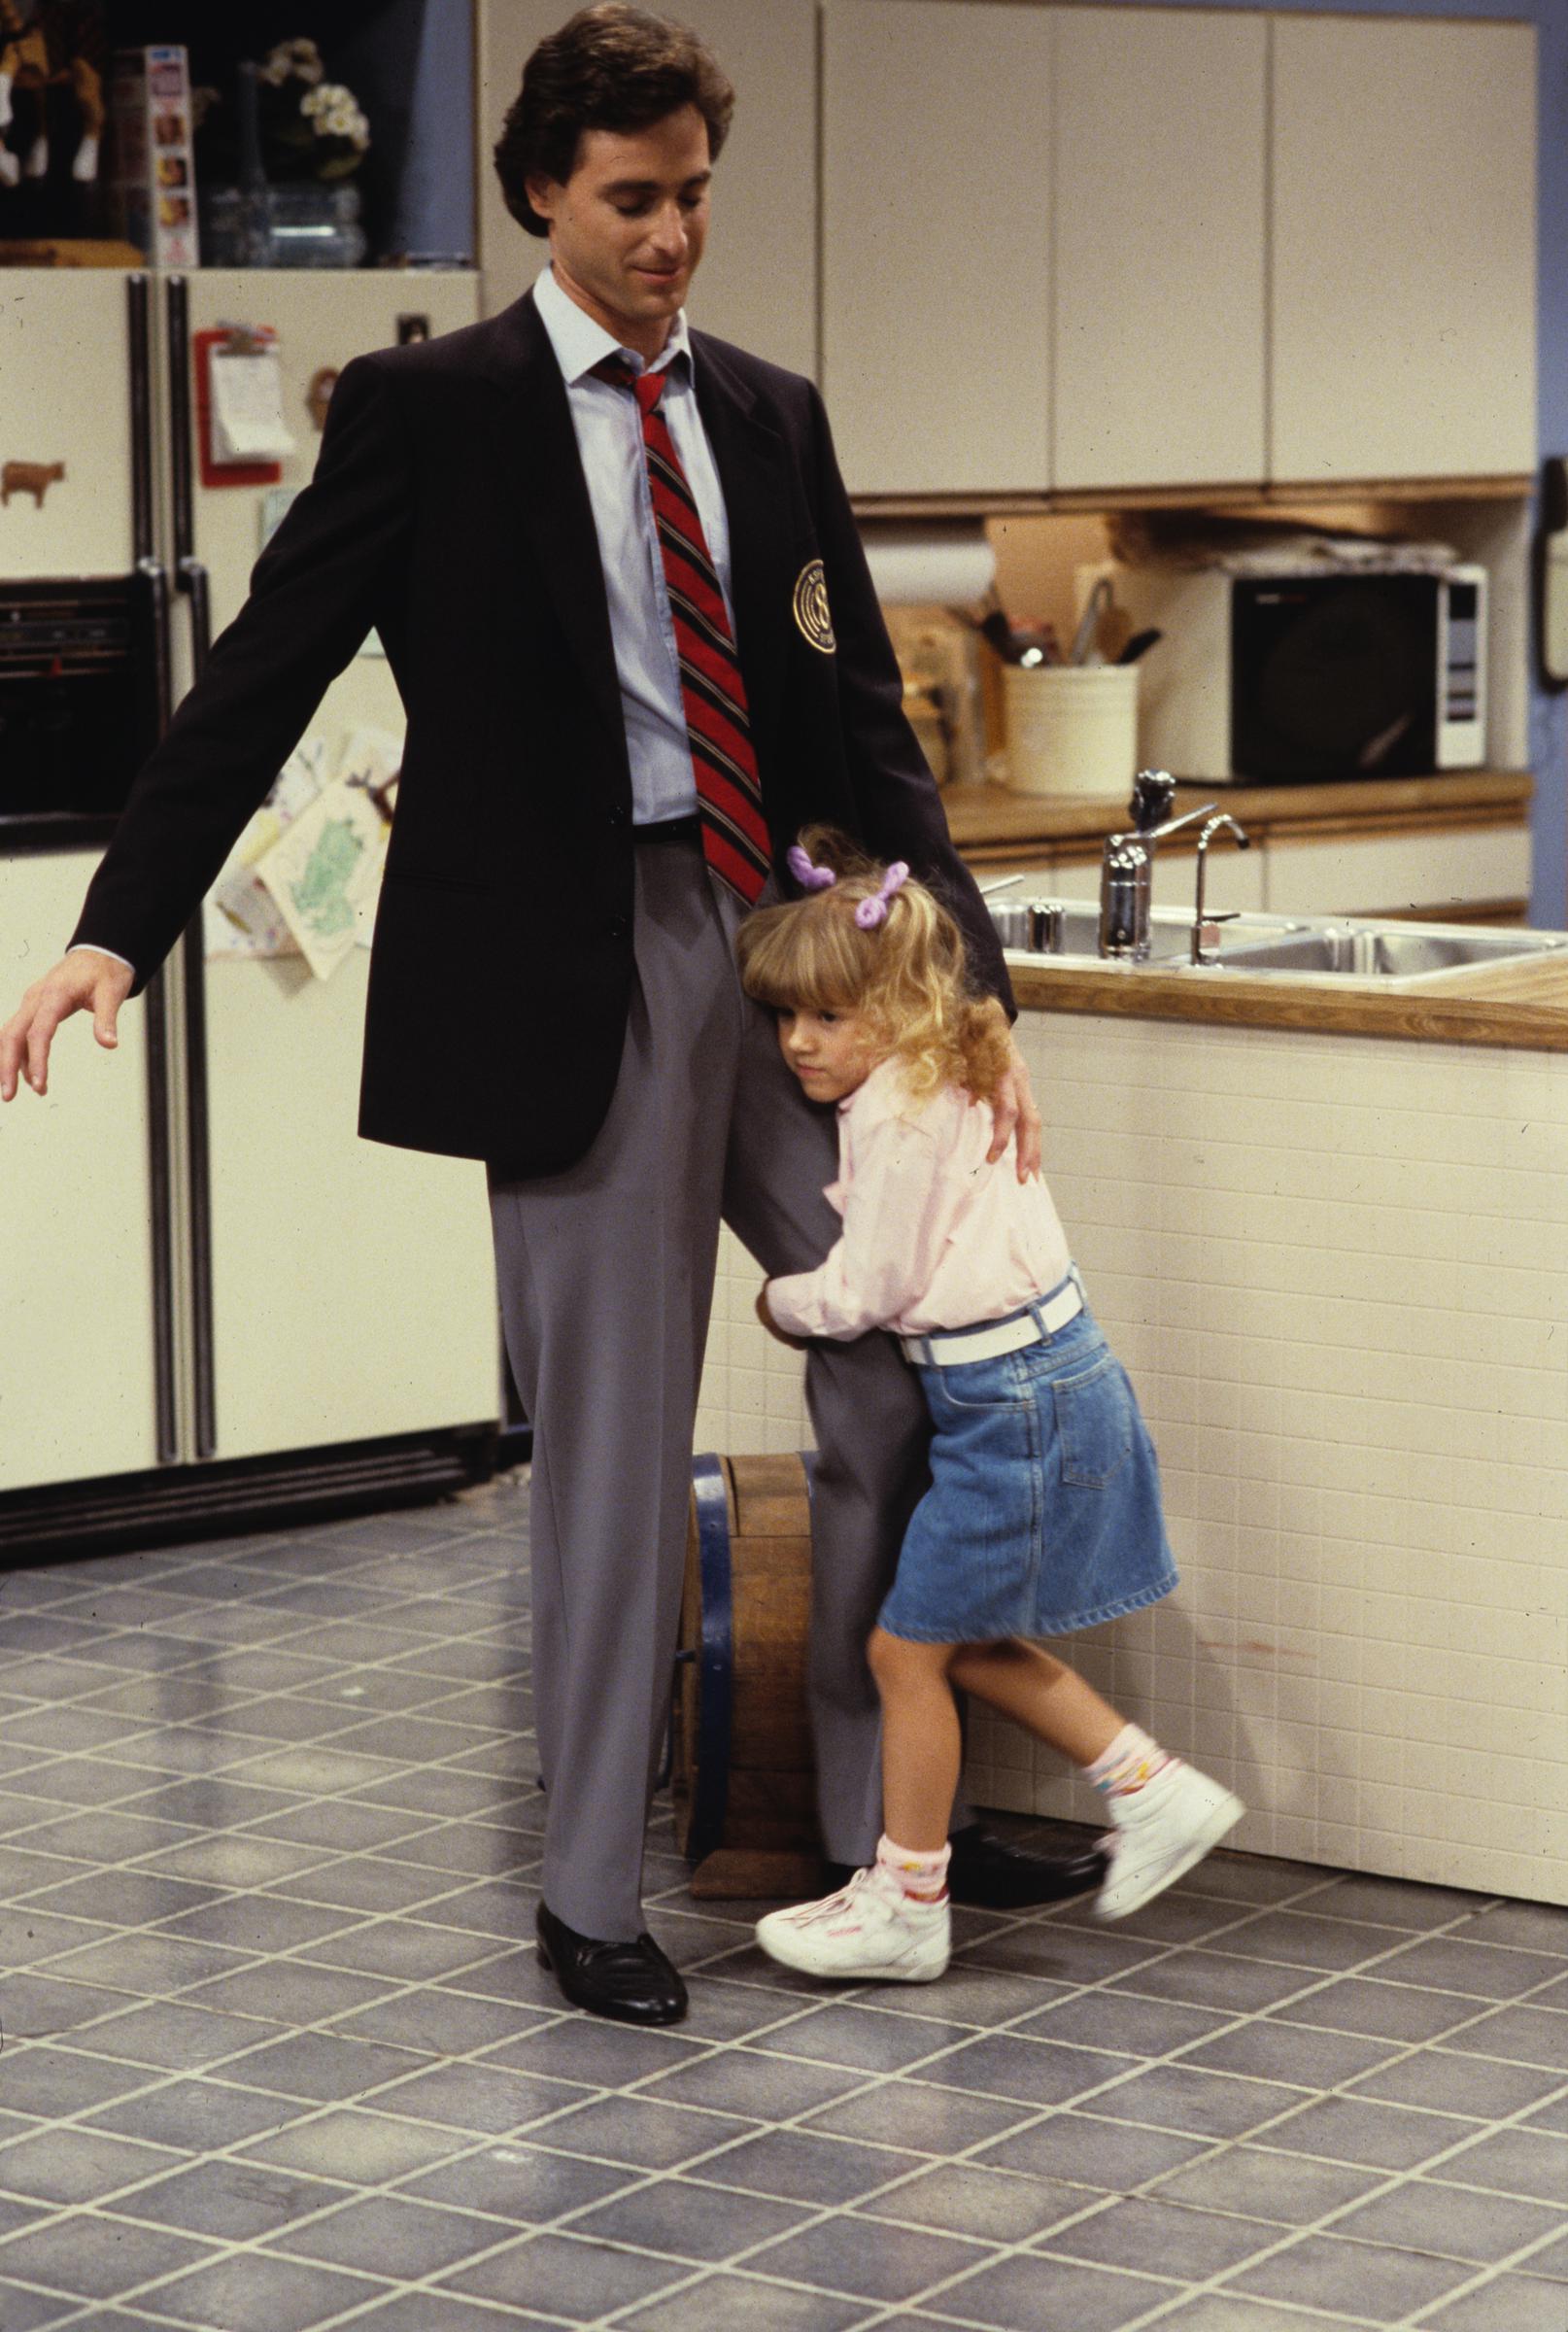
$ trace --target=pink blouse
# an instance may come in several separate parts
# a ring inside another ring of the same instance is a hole
[[[968,1326],[1006,1316],[1059,1286],[1071,1264],[1069,1246],[1048,1189],[1040,1178],[1019,1184],[1013,1144],[994,1165],[986,1160],[994,1130],[991,1108],[949,1085],[922,1104],[909,1098],[899,1063],[890,1059],[838,1105],[839,1178],[824,1193],[843,1220],[843,1232],[820,1267],[767,1282],[767,1304],[780,1328],[797,1335],[848,1340],[876,1327],[911,1334]]]

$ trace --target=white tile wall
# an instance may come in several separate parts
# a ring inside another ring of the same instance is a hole
[[[1568,1065],[1551,1055],[1031,1012],[1021,1028],[1046,1121],[1046,1169],[1102,1321],[1134,1379],[1162,1458],[1169,1525],[1183,1582],[1166,1605],[1074,1638],[1070,1657],[1120,1708],[1240,1791],[1251,1809],[1236,1842],[1258,1852],[1568,1902]],[[751,1314],[759,1273],[726,1239],[698,1446],[738,1451],[793,1449],[808,1438],[797,1358],[766,1338]],[[975,1712],[968,1781],[977,1802],[1095,1820],[1094,1800],[1050,1753],[1003,1721]]]

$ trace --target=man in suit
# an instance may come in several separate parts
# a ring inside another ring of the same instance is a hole
[[[333,675],[377,627],[408,712],[405,756],[372,957],[359,1125],[368,1138],[487,1161],[507,1345],[534,1436],[532,1556],[538,1740],[548,1807],[538,1943],[568,2000],[630,2022],[669,2023],[685,2013],[685,1986],[640,1921],[641,1833],[664,1732],[680,1594],[693,1422],[722,1217],[771,1275],[815,1262],[837,1231],[822,1190],[835,1170],[834,1117],[807,1105],[734,975],[733,934],[804,822],[825,818],[940,887],[964,924],[977,975],[1005,1010],[1008,985],[988,915],[949,841],[935,786],[901,711],[901,685],[813,386],[687,326],[684,312],[733,92],[699,42],[623,0],[605,0],[536,50],[495,155],[509,206],[553,260],[529,294],[487,324],[349,363],[332,397],[318,470],[257,565],[250,598],[136,784],[67,952],[0,1035],[0,1098],[46,1087],[51,1034],[68,1012],[91,1008],[99,1042],[178,937]],[[847,1866],[868,1860],[878,1827],[876,1703],[862,1650],[923,1479],[926,1423],[917,1385],[888,1338],[812,1351],[807,1387],[819,1447],[811,1690],[825,1851]],[[1038,1901],[1096,1883],[1099,1862],[1013,1859],[961,1817],[955,1892],[989,1901]],[[1020,1174],[1039,1161],[1038,1123],[1020,1060],[1004,1131],[1018,1123]]]

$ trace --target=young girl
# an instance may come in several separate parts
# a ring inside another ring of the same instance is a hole
[[[810,1099],[838,1107],[840,1179],[825,1193],[843,1218],[842,1235],[818,1269],[768,1281],[758,1302],[764,1323],[789,1340],[892,1330],[918,1370],[933,1421],[932,1484],[913,1515],[869,1650],[883,1707],[884,1824],[874,1863],[827,1900],[766,1915],[758,1939],[783,1965],[822,1976],[926,1981],[941,1975],[949,1958],[946,1832],[962,1758],[956,1687],[978,1697],[1072,1758],[1104,1795],[1111,1827],[1099,1916],[1123,1918],[1191,1867],[1232,1828],[1244,1809],[1226,1789],[1163,1750],[1037,1642],[1114,1618],[1164,1597],[1176,1582],[1161,1516],[1155,1456],[1130,1386],[1088,1310],[1053,1202],[1041,1181],[1019,1183],[1011,1157],[990,1166],[991,1098],[1007,1064],[1008,1038],[996,1013],[966,993],[963,941],[954,920],[903,865],[871,867],[828,830],[809,829],[788,859],[805,896],[752,915],[737,936],[744,988],[776,1012],[782,1053]]]

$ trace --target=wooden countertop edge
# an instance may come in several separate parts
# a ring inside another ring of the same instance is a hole
[[[1533,791],[1532,772],[1487,771],[1402,780],[1367,780],[1352,784],[1206,789],[1186,782],[1177,787],[1176,807],[1182,810],[1213,798],[1260,840],[1326,839],[1330,836],[1433,830],[1463,824],[1511,826],[1526,821]],[[945,786],[941,795],[950,832],[960,851],[993,852],[1102,840],[1127,813],[1121,799],[1026,794],[989,783]]]
[[[1568,978],[1563,979],[1561,1004],[1544,1005],[1487,1000],[1484,996],[1402,990],[1394,993],[1261,979],[1222,972],[1210,978],[1183,973],[1166,975],[1145,969],[1121,971],[1034,967],[1011,962],[1009,969],[1019,1009],[1180,1021],[1191,1024],[1297,1030],[1326,1035],[1409,1040],[1552,1052],[1568,1050]]]

